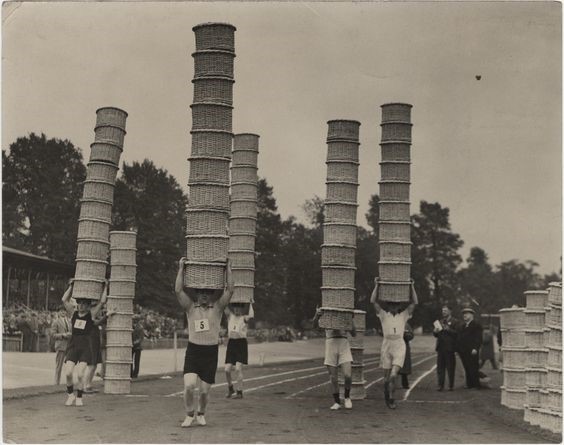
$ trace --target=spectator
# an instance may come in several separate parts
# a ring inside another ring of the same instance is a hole
[[[140,320],[134,318],[134,329],[132,333],[132,359],[131,374],[131,378],[137,378],[139,374],[140,370],[140,362],[141,352],[143,348],[144,331],[142,326]]]
[[[433,334],[436,338],[437,365],[438,387],[438,391],[443,391],[445,382],[445,373],[448,373],[449,387],[449,391],[453,391],[454,385],[456,360],[455,355],[457,337],[458,321],[452,317],[450,306],[444,305],[442,308],[442,321],[435,321],[435,326]]]
[[[482,326],[474,320],[475,311],[471,308],[467,307],[462,310],[464,323],[459,332],[458,338],[457,349],[465,370],[466,380],[466,388],[471,389],[481,389],[479,378],[479,353],[482,342]]]
[[[55,386],[60,384],[61,374],[68,342],[71,336],[70,321],[64,307],[62,307],[57,317],[53,319],[51,328],[53,339],[54,337],[55,342],[54,346],[56,354]]]

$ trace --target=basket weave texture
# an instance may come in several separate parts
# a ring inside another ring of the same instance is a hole
[[[91,149],[90,157],[90,161],[97,161],[108,162],[113,164],[117,166],[119,163],[120,157],[123,150],[120,146],[109,143],[95,142],[90,145]]]

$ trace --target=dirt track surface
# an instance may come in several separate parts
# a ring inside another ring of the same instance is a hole
[[[437,392],[433,351],[414,353],[414,368],[410,380],[413,389],[408,394],[403,390],[397,391],[398,407],[395,411],[387,409],[383,400],[382,370],[378,368],[378,359],[374,354],[365,358],[365,377],[367,381],[367,399],[353,402],[353,410],[329,411],[332,402],[327,374],[320,359],[262,367],[246,368],[245,398],[241,400],[227,400],[224,374],[218,371],[216,384],[212,391],[206,419],[209,425],[179,428],[184,416],[181,377],[133,382],[130,396],[106,395],[102,393],[85,396],[85,407],[64,407],[65,395],[60,393],[4,401],[4,441],[19,443],[322,443],[537,443],[556,442],[557,438],[538,435],[540,429],[526,431],[524,422],[519,424],[522,414],[499,406],[499,371],[488,370],[495,390],[463,390],[462,372],[458,368],[456,389],[452,392]]]

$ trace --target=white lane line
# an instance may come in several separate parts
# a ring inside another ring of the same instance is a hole
[[[402,401],[406,401],[410,394],[412,390],[416,387],[418,383],[422,380],[437,368],[437,365],[435,364],[426,372],[420,376],[418,378],[405,393]]]
[[[149,397],[149,395],[137,394],[127,394],[129,395],[125,395],[125,397],[141,397],[141,398],[145,397]]]
[[[423,359],[416,362],[412,364],[413,367],[417,366],[422,363],[429,360],[434,357],[436,356],[432,355],[427,357],[426,357]],[[374,384],[379,382],[383,380],[384,378],[385,377],[381,377],[376,380],[372,382],[365,386],[365,389],[367,389],[374,385]]]
[[[405,400],[405,402],[410,403],[425,403],[446,404],[460,404],[469,402],[469,400],[458,401],[438,400]]]

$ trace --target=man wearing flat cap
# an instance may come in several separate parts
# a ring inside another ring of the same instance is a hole
[[[466,381],[466,388],[480,389],[479,372],[479,352],[482,342],[482,326],[474,320],[475,312],[472,308],[467,306],[463,308],[462,312],[463,316],[463,321],[458,336],[458,343],[457,348],[465,371]]]

